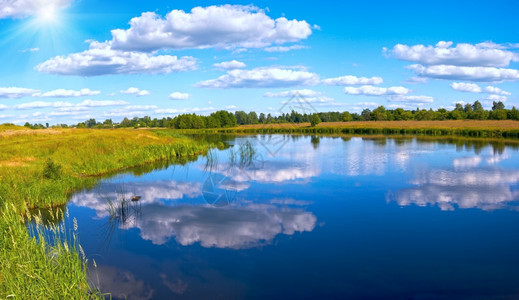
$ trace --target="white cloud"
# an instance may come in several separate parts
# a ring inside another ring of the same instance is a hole
[[[415,65],[411,65],[407,67],[413,70],[418,76],[438,79],[457,80],[464,80],[482,82],[490,82],[513,81],[519,80],[519,70],[502,68],[486,67],[465,67],[449,65],[437,65],[431,66]]]
[[[229,61],[218,63],[213,64],[213,66],[219,69],[226,70],[238,69],[247,67],[246,66],[246,64],[242,62],[235,60],[231,60],[233,61]]]
[[[130,20],[130,28],[126,30],[121,29],[111,30],[112,38],[111,42],[113,49],[148,52],[164,49],[208,48],[212,47],[232,49],[241,48],[260,48],[276,44],[281,44],[289,42],[295,42],[305,39],[312,34],[312,27],[305,21],[289,20],[284,17],[273,19],[266,15],[265,11],[253,6],[228,5],[220,6],[196,7],[187,13],[182,10],[172,10],[164,18],[153,12],[145,12],[140,16]]]
[[[298,45],[292,45],[290,46],[278,46],[268,47],[264,49],[267,52],[288,52],[292,50],[299,50],[308,48],[306,46]]]
[[[414,62],[426,65],[443,65],[466,66],[491,67],[503,67],[508,66],[511,62],[515,62],[519,61],[519,55],[513,52],[497,49],[494,47],[488,47],[489,44],[480,44],[474,45],[463,43],[458,44],[454,47],[451,47],[453,43],[440,41],[436,46],[415,45],[411,46],[400,44],[395,45],[392,51],[393,56],[398,59]]]
[[[205,107],[201,108],[195,107],[194,108],[174,109],[159,109],[155,110],[155,113],[160,114],[177,114],[196,113],[207,113],[216,111],[217,109],[213,107]]]
[[[29,88],[11,87],[0,87],[0,98],[4,98],[15,99],[33,95],[34,94],[39,92],[38,90],[28,89]]]
[[[37,52],[41,50],[38,48],[28,48],[26,49],[25,49],[19,51],[23,53],[30,52]]]
[[[7,18],[20,18],[40,14],[42,10],[47,9],[51,7],[54,9],[61,9],[67,7],[73,0],[0,0],[0,19]]]
[[[378,96],[402,95],[408,94],[412,91],[402,86],[391,87],[387,88],[377,87],[369,85],[365,85],[360,87],[345,87],[343,91],[347,94],[354,95]]]
[[[455,82],[451,84],[451,86],[454,90],[466,92],[477,93],[486,93],[495,95],[499,95],[508,96],[512,94],[497,87],[492,86],[488,86],[483,89],[479,86],[477,84],[469,83]],[[503,98],[506,99],[506,97]]]
[[[334,78],[330,78],[322,80],[322,84],[327,85],[377,85],[383,83],[383,79],[380,77],[373,77],[369,78],[365,77],[360,77],[348,75],[346,76],[338,77]]]
[[[102,101],[86,100],[79,103],[75,104],[68,102],[48,102],[38,101],[20,104],[13,107],[14,109],[19,110],[31,109],[44,108],[59,108],[86,107],[96,107],[117,106],[126,105],[130,103],[120,100],[110,100]]]
[[[262,67],[250,70],[234,70],[228,71],[226,75],[223,75],[216,79],[203,81],[196,84],[197,87],[210,88],[258,88],[279,87],[302,86],[307,86],[319,84],[319,77],[317,74],[306,71],[293,68],[281,67]]]
[[[64,56],[57,56],[37,65],[35,69],[39,71],[53,74],[64,75],[93,76],[116,74],[162,74],[174,72],[187,71],[195,70],[197,62],[195,58],[187,56],[179,58],[177,56],[165,55],[156,55],[144,53],[121,51],[112,49],[108,43],[101,43],[94,41],[90,43],[89,50]]]
[[[149,111],[152,110],[157,109],[158,107],[154,105],[132,105],[130,106],[126,106],[122,108],[120,108],[112,109],[102,115],[105,117],[131,117],[149,115]]]
[[[313,90],[307,89],[300,89],[302,90],[297,90],[285,91],[276,93],[268,92],[264,94],[264,97],[273,98],[288,98],[296,96],[309,97],[313,97],[321,95],[321,93]]]
[[[150,95],[150,92],[146,90],[140,90],[139,88],[133,87],[131,87],[126,90],[121,90],[120,93],[125,94],[131,94],[135,95],[139,97]]]
[[[4,110],[8,108],[8,106],[0,104],[0,110]]]
[[[387,99],[391,102],[403,102],[409,104],[421,104],[430,103],[434,102],[434,98],[429,96],[417,95],[399,95],[395,96],[392,96]]]
[[[454,82],[450,85],[454,90],[458,91],[476,93],[481,93],[482,91],[481,87],[476,84],[470,83],[456,82]]]
[[[412,77],[405,80],[402,82],[409,84],[422,84],[427,83],[427,78],[419,77],[415,77],[417,76],[413,77]]]
[[[85,100],[75,105],[78,106],[97,107],[114,106],[128,105],[128,102],[120,100],[107,100],[99,101],[89,100]]]
[[[485,100],[501,102],[505,102],[507,99],[507,97],[505,96],[497,95],[493,94],[488,96],[485,98]]]
[[[188,93],[174,92],[169,95],[169,96],[170,99],[175,100],[186,100],[191,96]]]
[[[484,90],[485,92],[491,94],[504,95],[508,96],[512,94],[511,93],[503,90],[497,87],[491,86],[486,86]]]
[[[87,88],[78,91],[74,90],[57,89],[55,90],[43,93],[38,93],[34,95],[34,96],[46,98],[51,98],[49,97],[58,98],[75,97],[99,95],[102,92],[98,91],[93,91]]]
[[[302,98],[305,99],[302,101],[309,103],[314,103],[319,104],[325,106],[341,106],[344,104],[340,103],[334,102],[335,99],[330,97],[324,96],[319,96],[315,97],[306,97]],[[287,100],[280,102],[284,104],[287,103],[291,103],[291,100]],[[296,102],[292,103],[295,104]]]

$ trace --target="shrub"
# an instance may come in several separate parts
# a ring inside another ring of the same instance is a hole
[[[49,179],[56,180],[60,178],[61,176],[61,166],[58,164],[54,162],[49,157],[46,162],[43,171],[43,177]]]

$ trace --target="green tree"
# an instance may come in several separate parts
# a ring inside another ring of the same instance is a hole
[[[361,119],[367,121],[369,121],[370,120],[371,110],[367,108],[365,109],[361,112]]]
[[[501,101],[497,102],[493,101],[493,105],[492,110],[495,111],[500,109],[504,110],[505,109],[505,105]]]
[[[341,121],[345,122],[349,122],[353,120],[353,118],[351,114],[348,112],[346,111],[341,114]]]
[[[314,113],[310,118],[310,122],[312,127],[314,127],[320,123],[321,123],[321,119],[320,119],[318,114]]]
[[[371,112],[370,117],[371,120],[379,121],[383,121],[388,119],[387,116],[387,112],[384,106],[379,106]]]
[[[248,117],[246,112],[242,111],[237,111],[234,113],[237,123],[237,124],[242,125],[249,124],[248,121]]]

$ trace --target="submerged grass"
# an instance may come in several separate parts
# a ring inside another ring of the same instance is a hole
[[[81,249],[75,231],[71,233],[57,217],[54,223],[43,224],[41,214],[35,216],[28,214],[29,209],[55,207],[66,204],[69,194],[79,189],[91,187],[103,176],[129,168],[159,162],[171,162],[205,153],[212,147],[209,143],[197,142],[181,135],[147,130],[120,129],[114,130],[64,129],[31,130],[10,126],[0,127],[0,211],[0,298],[35,299],[84,299],[102,297],[99,293],[91,289],[87,280],[86,259]],[[24,222],[25,215],[35,224],[27,226]]]

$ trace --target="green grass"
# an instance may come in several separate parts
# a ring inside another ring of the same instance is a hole
[[[169,162],[206,153],[209,147],[207,143],[195,142],[185,137],[177,135],[171,135],[144,130],[70,130],[30,130],[26,133],[0,137],[0,197],[20,207],[26,205],[31,208],[36,207],[48,207],[62,204],[67,202],[67,197],[76,190],[93,186],[102,176],[133,167],[151,163],[158,161]]]
[[[80,247],[76,228],[67,229],[63,222],[59,225],[50,223],[46,224],[42,221],[41,215],[30,215],[27,211],[23,214],[12,204],[5,203],[0,214],[0,249],[2,250],[0,264],[0,298],[17,299],[93,299],[103,297],[100,293],[89,286],[87,279],[87,260],[82,256],[83,251]],[[23,215],[34,225],[27,227],[22,216]],[[56,219],[63,219],[63,215],[55,215]],[[30,236],[28,230],[32,231]]]
[[[54,222],[43,224],[41,215],[29,217],[35,225],[27,227],[23,218],[36,208],[43,208],[63,206],[74,191],[94,186],[102,177],[136,167],[135,173],[143,172],[175,162],[183,162],[206,152],[214,145],[207,142],[196,141],[169,131],[131,130],[81,130],[77,129],[49,130],[29,130],[5,126],[0,129],[0,222],[0,298],[27,299],[84,299],[102,297],[99,293],[90,287],[87,280],[87,259],[83,256],[76,230],[62,223],[63,214],[55,213],[52,218]],[[222,143],[214,146],[223,147]]]

